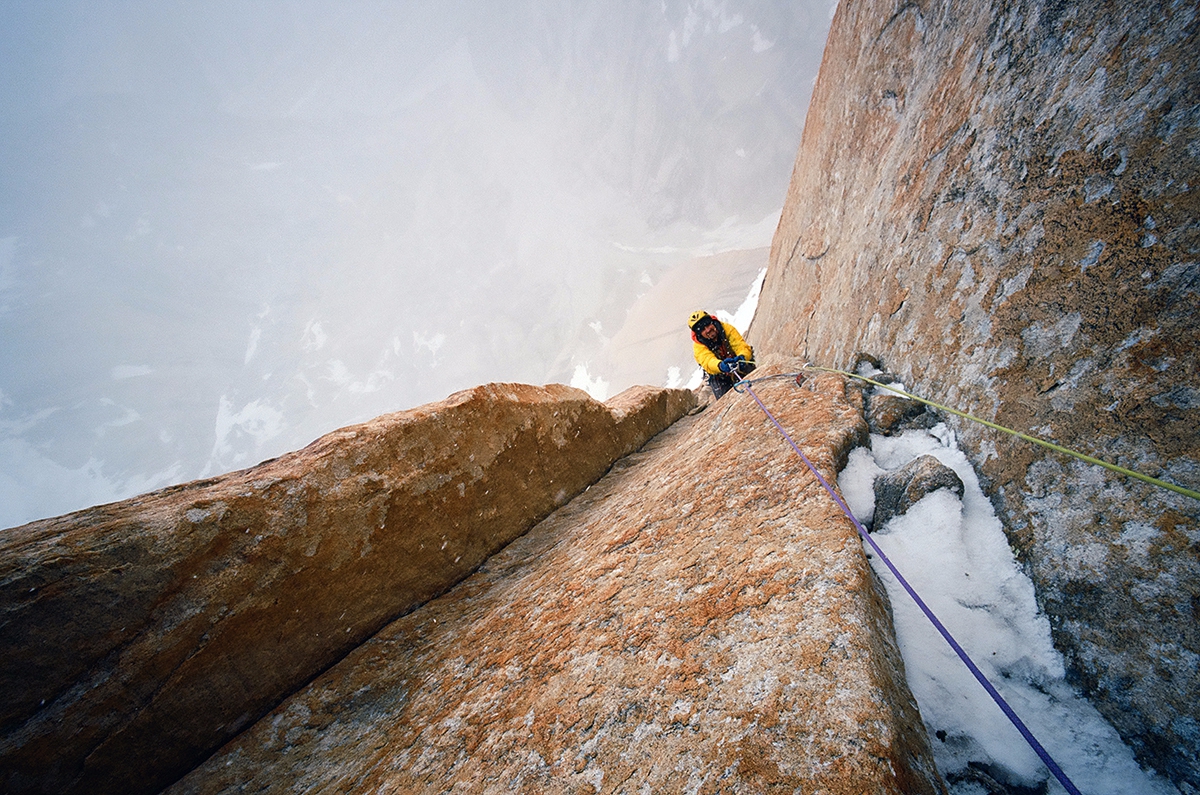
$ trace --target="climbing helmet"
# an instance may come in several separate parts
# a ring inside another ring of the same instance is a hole
[[[694,331],[700,331],[709,323],[714,322],[714,318],[708,313],[704,311],[696,311],[689,316],[688,327]]]

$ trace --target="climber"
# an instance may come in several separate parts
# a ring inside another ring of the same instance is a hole
[[[688,325],[692,332],[694,358],[705,372],[714,395],[717,400],[734,386],[734,376],[741,378],[755,369],[752,349],[732,325],[723,322],[705,311],[696,311],[689,316]]]

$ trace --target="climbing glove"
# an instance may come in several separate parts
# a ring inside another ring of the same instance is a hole
[[[722,360],[719,365],[719,368],[722,373],[728,374],[737,366],[737,358],[732,357]]]

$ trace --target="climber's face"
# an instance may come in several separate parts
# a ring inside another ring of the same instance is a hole
[[[711,341],[716,339],[718,335],[716,323],[708,322],[700,332],[701,336]]]

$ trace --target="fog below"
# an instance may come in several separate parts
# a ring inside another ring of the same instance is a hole
[[[9,526],[256,463],[300,446],[337,427],[445,397],[453,391],[488,381],[570,382],[582,368],[611,394],[634,383],[686,380],[691,366],[683,320],[694,308],[735,311],[761,270],[784,196],[832,11],[830,0],[800,4],[745,1],[581,4],[550,0],[436,3],[153,3],[3,4],[0,22],[0,335],[0,526]]]

